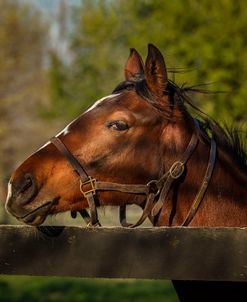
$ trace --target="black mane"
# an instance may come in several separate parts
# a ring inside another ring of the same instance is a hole
[[[237,166],[241,169],[247,172],[247,159],[246,144],[244,139],[243,132],[239,128],[232,126],[230,127],[225,124],[224,128],[220,126],[217,122],[212,119],[207,118],[203,120],[205,131],[210,131],[214,139],[219,147],[227,152],[234,160]]]
[[[247,172],[247,166],[246,135],[243,135],[243,131],[237,127],[232,126],[230,127],[224,125],[224,127],[220,126],[217,122],[208,116],[194,105],[188,93],[212,93],[211,91],[200,88],[205,84],[188,87],[184,86],[178,86],[175,82],[168,80],[167,90],[163,93],[170,96],[170,105],[162,108],[154,99],[152,94],[148,88],[145,79],[135,81],[125,81],[119,84],[113,91],[114,94],[126,90],[135,90],[137,94],[146,100],[166,117],[169,119],[172,108],[176,106],[181,110],[186,111],[185,103],[193,108],[200,116],[200,120],[199,120],[201,128],[206,134],[212,136],[220,148],[230,154],[237,166],[241,169]],[[216,94],[220,92],[212,92]]]

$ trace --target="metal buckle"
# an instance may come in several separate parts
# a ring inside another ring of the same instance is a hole
[[[80,190],[81,192],[84,196],[86,198],[88,193],[92,193],[94,196],[96,193],[96,188],[95,183],[96,185],[96,179],[91,177],[90,175],[89,178],[87,181],[83,182],[80,179]],[[85,191],[83,190],[83,186],[88,184],[89,185],[91,185],[91,188],[89,190]]]
[[[178,178],[183,174],[184,170],[184,163],[180,161],[175,161],[177,162],[174,162],[169,171],[170,175],[173,179],[177,179]]]
[[[149,189],[149,193],[153,193],[155,194],[155,198],[160,192],[160,189],[157,184],[158,184],[158,181],[156,180],[152,180],[150,181],[146,184]]]

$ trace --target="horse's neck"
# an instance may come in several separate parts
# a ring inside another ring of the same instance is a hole
[[[247,226],[247,217],[246,186],[244,174],[235,167],[229,155],[218,149],[216,162],[211,180],[199,208],[189,226]],[[203,180],[209,159],[210,145],[199,142],[198,147],[187,164],[186,175],[183,181],[172,186],[169,196],[164,204],[156,225],[181,225],[188,213]],[[177,158],[179,159],[179,154],[176,154]]]

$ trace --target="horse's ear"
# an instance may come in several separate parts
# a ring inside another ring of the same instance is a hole
[[[145,64],[145,75],[148,87],[154,96],[161,97],[163,96],[165,91],[166,91],[168,80],[167,72],[165,63],[164,58],[160,51],[154,45],[150,44],[148,46],[148,55]]]
[[[137,51],[133,48],[131,48],[129,57],[125,65],[124,74],[125,72],[125,78],[127,81],[136,80],[144,78],[144,65],[141,57]]]

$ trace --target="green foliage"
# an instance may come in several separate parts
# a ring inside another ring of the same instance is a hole
[[[50,56],[51,64],[51,66],[48,70],[48,75],[50,80],[49,83],[49,94],[52,101],[53,106],[51,106],[50,110],[44,112],[47,116],[47,117],[51,116],[53,118],[57,118],[63,114],[64,110],[64,108],[68,107],[70,111],[71,109],[68,103],[70,99],[69,95],[67,95],[66,88],[65,90],[67,78],[66,69],[59,57],[57,56],[55,52],[52,52]]]
[[[44,63],[44,54],[46,46],[47,29],[42,20],[40,13],[38,12],[32,7],[28,5],[22,5],[16,0],[0,1],[0,99],[2,102],[7,98],[20,100],[22,95],[26,93],[25,88],[29,90],[31,89],[34,94],[38,87],[41,80],[42,75],[41,75]]]
[[[45,25],[40,13],[32,6],[17,0],[10,0],[6,1],[0,1],[0,142],[0,206],[6,198],[6,193],[7,181],[11,172],[18,161],[24,157],[30,147],[33,143],[33,137],[39,138],[37,129],[40,121],[37,117],[38,113],[37,107],[47,99],[46,91],[45,70],[44,62],[47,45],[47,26]],[[6,215],[2,214],[3,210],[0,209],[0,222],[6,222]],[[44,131],[45,127],[43,123],[42,130]]]
[[[235,1],[227,0],[212,1],[176,0],[172,1],[148,0],[129,1],[121,0],[112,1],[106,0],[100,0],[90,1],[84,0],[75,12],[73,21],[74,27],[70,42],[72,58],[70,65],[63,66],[67,77],[63,84],[65,91],[69,91],[66,98],[61,100],[61,106],[64,106],[64,100],[67,100],[68,115],[72,116],[77,115],[88,105],[100,97],[109,94],[116,84],[123,79],[123,66],[128,54],[128,47],[135,47],[145,56],[147,43],[151,42],[157,45],[165,55],[166,62],[169,68],[182,67],[193,71],[181,74],[176,74],[175,80],[182,85],[185,81],[189,85],[203,83],[216,83],[206,88],[214,90],[219,90],[229,92],[209,96],[197,95],[193,97],[195,104],[199,105],[204,111],[220,121],[245,121],[247,114],[246,104],[247,92],[245,85],[245,79],[247,75],[247,7],[244,0]],[[60,88],[53,91],[59,96]],[[59,104],[56,100],[56,107],[59,111]],[[52,64],[52,68],[57,69],[56,64]],[[172,72],[170,78],[175,77]]]
[[[162,301],[173,302],[177,301],[176,295],[170,283],[166,281],[142,281],[132,280],[128,281],[118,280],[93,280],[69,278],[15,277],[0,277],[0,301],[7,302],[18,302],[22,301],[29,302],[51,302],[55,301],[64,302],[100,302],[104,301],[111,302],[129,302],[148,302],[153,301],[157,302]]]

